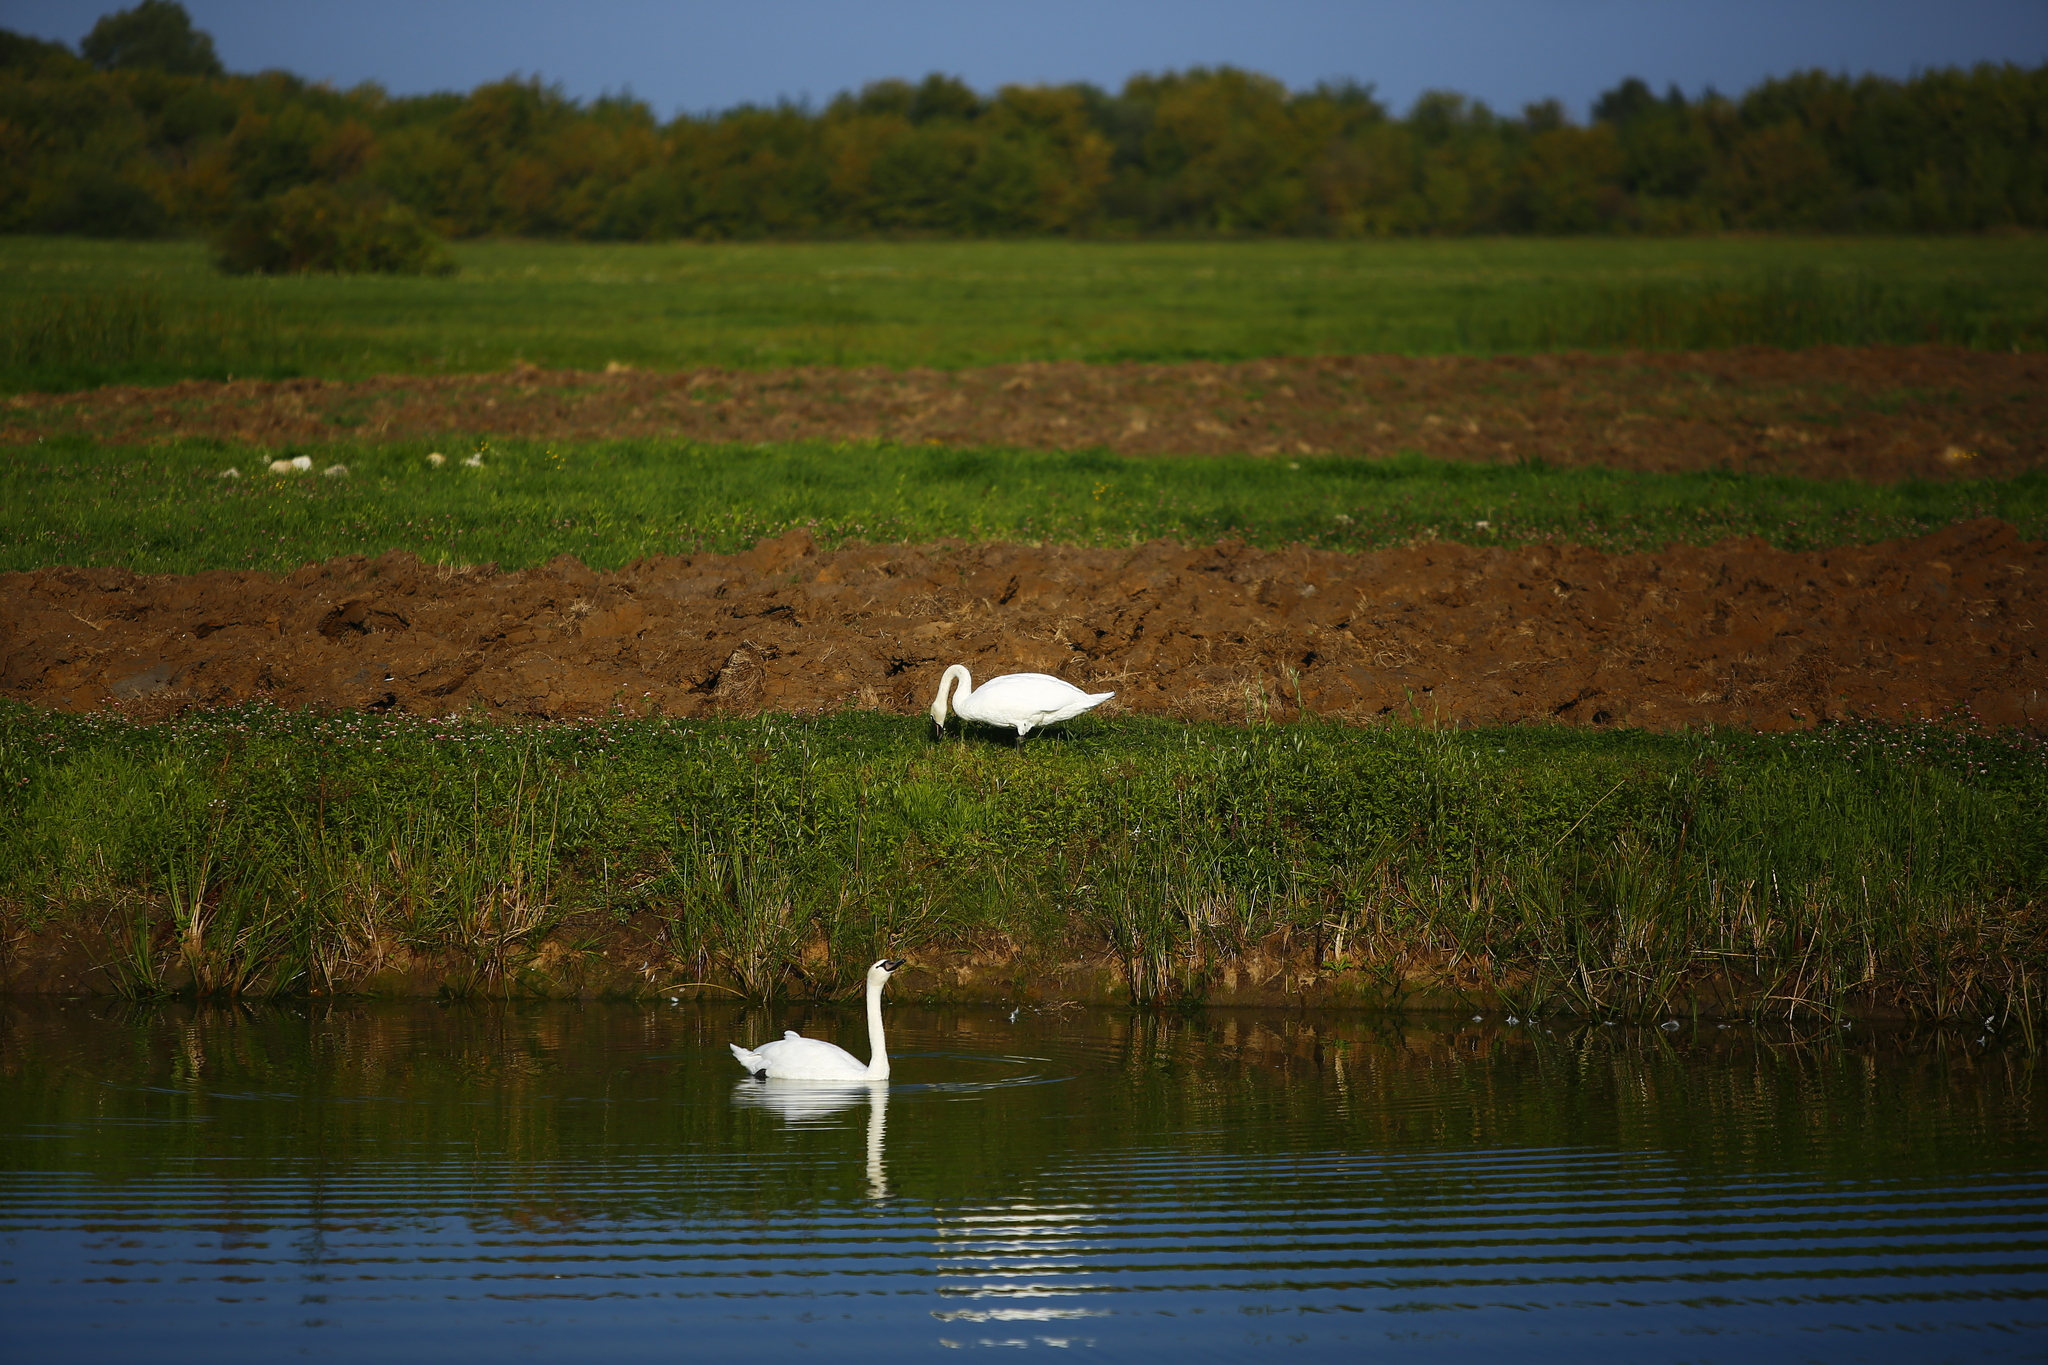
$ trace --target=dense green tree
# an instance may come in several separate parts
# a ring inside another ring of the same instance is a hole
[[[71,74],[81,64],[80,59],[62,44],[39,39],[0,28],[0,72],[18,79]]]
[[[211,36],[194,28],[187,10],[175,0],[142,0],[135,7],[104,15],[80,43],[81,56],[102,70],[158,70],[174,74],[218,77],[224,73]]]
[[[1932,70],[1907,81],[1803,72],[1764,82],[1738,98],[1655,91],[1634,77],[1601,94],[1583,126],[1552,100],[1506,116],[1454,92],[1429,91],[1397,118],[1363,85],[1330,82],[1301,92],[1231,66],[1137,75],[1113,92],[1089,85],[1010,86],[986,96],[947,74],[876,82],[815,109],[783,103],[659,121],[643,103],[626,97],[580,102],[537,80],[494,81],[469,92],[394,99],[376,85],[336,91],[281,72],[223,76],[208,40],[176,4],[150,0],[102,20],[85,53],[0,31],[0,230],[137,234],[316,219],[333,204],[401,206],[438,234],[647,239],[859,234],[1147,233],[1380,234],[1675,232],[1722,230],[1955,231],[2048,227],[2048,66]]]

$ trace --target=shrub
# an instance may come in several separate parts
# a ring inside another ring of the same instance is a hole
[[[162,203],[146,189],[109,170],[83,167],[50,201],[39,216],[39,226],[46,231],[75,233],[92,237],[139,239],[163,236],[171,225]]]
[[[335,273],[450,274],[457,269],[445,246],[412,210],[382,197],[345,195],[324,185],[302,185],[253,203],[235,215],[217,240],[217,260],[222,270],[237,274]]]

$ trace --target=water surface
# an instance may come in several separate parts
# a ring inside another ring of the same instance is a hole
[[[0,1006],[0,1341],[9,1360],[684,1360],[921,1357],[952,1350],[1068,1351],[1104,1359],[1694,1362],[2039,1360],[2048,1354],[2048,1162],[2039,1071],[2019,1053],[1963,1034],[1761,1037],[1741,1028],[1631,1029],[1224,1013],[1170,1020],[1108,1012],[892,1011],[892,1084],[827,1090],[746,1080],[724,1046],[796,1027],[860,1047],[857,1014],[687,1006],[402,1004],[209,1009],[18,1001]]]

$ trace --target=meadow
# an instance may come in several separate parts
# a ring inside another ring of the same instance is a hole
[[[575,726],[510,726],[478,718],[288,713],[261,705],[144,727],[113,716],[61,716],[0,706],[0,905],[17,942],[56,924],[102,965],[96,984],[132,994],[348,993],[429,966],[449,994],[669,993],[706,980],[754,998],[840,993],[884,951],[995,961],[1019,983],[1090,950],[1114,963],[1137,1005],[1198,1005],[1250,954],[1347,1003],[1397,1008],[1414,995],[1580,1018],[1656,1018],[1678,1011],[1835,1021],[1874,1010],[1934,1018],[1996,1016],[2031,1040],[2047,963],[2048,758],[2038,737],[1952,727],[1848,725],[1794,737],[1511,729],[1078,721],[1020,751],[979,737],[935,741],[926,721],[863,712],[691,723],[623,718]]]
[[[1431,239],[1366,241],[944,241],[646,245],[475,241],[453,247],[461,272],[447,279],[356,276],[224,277],[200,243],[0,237],[0,389],[14,391],[197,378],[476,372],[523,361],[545,367],[974,366],[1016,360],[1226,360],[1285,355],[1939,343],[2037,350],[2048,344],[2048,238]]]
[[[1087,545],[1125,545],[1158,538],[1363,551],[1433,537],[1489,546],[1560,541],[1625,552],[1756,535],[1784,549],[1806,549],[1915,535],[1973,517],[2002,516],[2029,538],[2048,536],[2048,479],[2037,471],[2013,479],[1881,485],[1728,472],[1658,475],[1525,464],[1488,466],[1407,456],[1387,459],[1128,458],[1104,451],[1054,452],[814,442],[738,447],[655,441],[489,444],[481,468],[429,466],[423,440],[308,446],[316,468],[346,464],[348,478],[264,475],[271,452],[201,440],[116,448],[68,436],[17,450],[0,461],[0,571],[70,564],[182,573],[221,568],[280,571],[345,554],[408,550],[430,563],[531,567],[568,553],[594,568],[613,569],[648,555],[743,550],[760,538],[803,525],[823,544],[923,542],[948,538]]]
[[[933,744],[923,723],[877,714],[532,726],[467,717],[206,711],[160,725],[0,709],[0,929],[11,946],[65,941],[100,965],[99,987],[222,995],[387,989],[409,962],[456,995],[573,991],[607,952],[659,965],[635,987],[705,980],[754,996],[837,992],[836,964],[891,949],[1029,963],[1093,956],[1114,964],[1138,1004],[1197,1004],[1247,956],[1268,953],[1372,1006],[1476,992],[1523,1010],[1644,1018],[1681,1008],[1833,1019],[1863,1011],[2007,1017],[2031,1031],[2048,962],[2048,759],[2036,737],[1949,725],[1845,724],[1795,736],[1432,728],[1420,714],[1376,727],[1085,720],[1019,754],[980,742]],[[0,303],[10,320],[0,382],[16,390],[199,376],[463,372],[505,366],[974,365],[997,361],[1923,341],[2033,349],[2048,335],[2048,249],[2034,239],[800,244],[627,246],[466,243],[453,279],[221,278],[196,244],[0,241]],[[565,552],[603,569],[649,554],[732,549],[800,524],[826,543],[1006,538],[1106,546],[1159,537],[1363,549],[1437,536],[1479,543],[1562,541],[1626,551],[1752,534],[1791,549],[1910,535],[1984,515],[2048,536],[2043,477],[1879,485],[1722,472],[1658,475],[1422,459],[1126,459],[1113,454],[833,442],[501,441],[433,470],[422,437],[308,443],[315,465],[347,464],[348,478],[263,476],[271,450],[200,437],[125,446],[66,435],[10,448],[0,464],[0,569],[92,562],[158,572],[290,567],[339,554],[408,549],[430,562],[535,565]]]

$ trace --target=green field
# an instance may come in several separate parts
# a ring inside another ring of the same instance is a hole
[[[593,369],[614,361],[640,367],[838,365],[959,367],[1032,359],[1128,360],[1237,359],[1286,354],[1508,351],[1567,347],[1864,344],[1929,341],[2035,349],[2048,344],[2048,237],[1956,238],[1499,239],[1117,243],[1076,241],[606,245],[477,241],[455,247],[462,271],[452,279],[343,276],[232,278],[214,272],[202,243],[0,237],[0,389],[55,388],[188,377],[476,372],[513,363]]]
[[[1383,1005],[1450,964],[1478,964],[1500,1000],[1553,1012],[1646,1016],[1706,994],[1732,1009],[1823,1018],[1870,1008],[2038,1017],[2048,965],[2048,761],[2034,736],[1859,724],[1799,737],[1181,724],[1083,720],[1021,754],[975,742],[933,745],[923,724],[879,715],[555,727],[246,709],[151,727],[0,707],[0,941],[53,933],[101,959],[122,990],[234,993],[358,989],[387,949],[436,963],[449,990],[553,990],[542,956],[656,944],[675,968],[756,994],[836,989],[801,966],[819,942],[835,961],[1004,941],[1037,960],[1097,951],[1120,963],[1137,1001],[1197,1002],[1227,964],[1263,944],[1304,951]],[[463,245],[454,279],[221,278],[194,243],[121,244],[0,240],[1,384],[17,389],[194,376],[476,371],[509,365],[965,365],[1031,358],[1244,358],[1283,353],[1914,341],[2037,347],[2048,334],[2048,241],[2013,239],[831,244],[738,246]],[[432,562],[537,564],[565,551],[603,569],[649,554],[737,548],[797,524],[828,542],[971,538],[1110,545],[1157,537],[1364,549],[1434,535],[1487,544],[1554,540],[1624,551],[1750,534],[1793,549],[1914,534],[1986,514],[2048,537],[2048,477],[1880,486],[1734,474],[1657,475],[1425,461],[1190,459],[818,442],[744,447],[656,441],[493,443],[479,469],[428,466],[424,439],[293,446],[348,478],[261,474],[274,451],[199,438],[125,447],[69,436],[9,446],[0,458],[0,569],[118,563],[148,572],[265,567],[402,548]]]
[[[1266,547],[1298,543],[1339,550],[1373,549],[1431,536],[1483,545],[1558,541],[1626,552],[1754,534],[1784,548],[1812,548],[1921,534],[1971,517],[2002,516],[2030,538],[2048,537],[2048,476],[2038,470],[2011,480],[1884,485],[1712,472],[1672,475],[1480,465],[1408,457],[1369,461],[1334,456],[1283,462],[1237,457],[1167,460],[1075,453],[831,443],[722,447],[652,441],[491,445],[482,469],[428,466],[425,441],[310,447],[317,467],[346,464],[348,479],[262,474],[273,453],[200,440],[128,449],[67,438],[11,449],[0,461],[0,571],[68,564],[171,573],[220,568],[282,570],[343,554],[409,550],[430,563],[537,565],[565,552],[604,570],[653,554],[741,550],[763,536],[806,525],[824,545],[970,539],[1115,546],[1161,537],[1195,544],[1233,537]],[[218,478],[231,465],[245,477]]]
[[[526,728],[461,717],[288,714],[261,705],[153,726],[0,706],[0,908],[12,933],[64,925],[128,992],[350,991],[408,952],[443,964],[450,989],[483,993],[562,990],[542,945],[660,962],[671,980],[721,980],[753,996],[843,988],[845,963],[1005,941],[1034,961],[1064,960],[1094,944],[1122,966],[1137,1002],[1199,1002],[1225,963],[1279,942],[1366,1004],[1389,1004],[1458,962],[1484,968],[1482,992],[1527,1012],[1653,1017],[1701,996],[1721,1010],[1808,1019],[1889,1006],[1928,1018],[2037,1009],[2048,953],[2042,909],[2048,885],[2048,762],[2033,736],[1856,724],[1803,736],[1598,734],[1545,727],[1455,731],[1417,726],[1218,725],[1135,719],[1075,721],[1021,751],[982,736],[935,742],[926,721],[857,711],[806,721],[618,721]]]
[[[1623,340],[1684,323],[1692,345],[1752,339],[1740,327],[1839,329],[1905,300],[1935,301],[1948,332],[1981,340],[2048,311],[2048,241],[2030,238],[1091,243],[1058,241],[695,245],[463,244],[456,278],[228,278],[213,271],[200,244],[0,238],[0,307],[45,327],[14,326],[0,384],[53,387],[191,375],[477,371],[524,360],[562,366],[966,365],[1023,358],[1232,357],[1335,351],[1437,351]],[[408,549],[429,560],[529,565],[569,552],[600,568],[688,548],[733,549],[801,523],[829,542],[998,537],[1096,544],[1163,536],[1363,549],[1430,534],[1490,544],[1559,539],[1619,550],[1754,534],[1790,548],[1909,535],[1978,515],[2004,516],[2030,537],[2048,533],[2040,480],[1884,487],[1717,474],[1653,477],[1590,470],[1490,469],[1424,461],[1131,461],[1100,452],[939,451],[812,444],[740,449],[651,442],[500,444],[483,471],[428,471],[421,441],[305,447],[319,465],[348,464],[349,481],[207,478],[232,465],[251,476],[275,453],[199,440],[132,449],[54,438],[0,461],[0,568],[119,563],[144,571],[284,567],[344,553]]]

